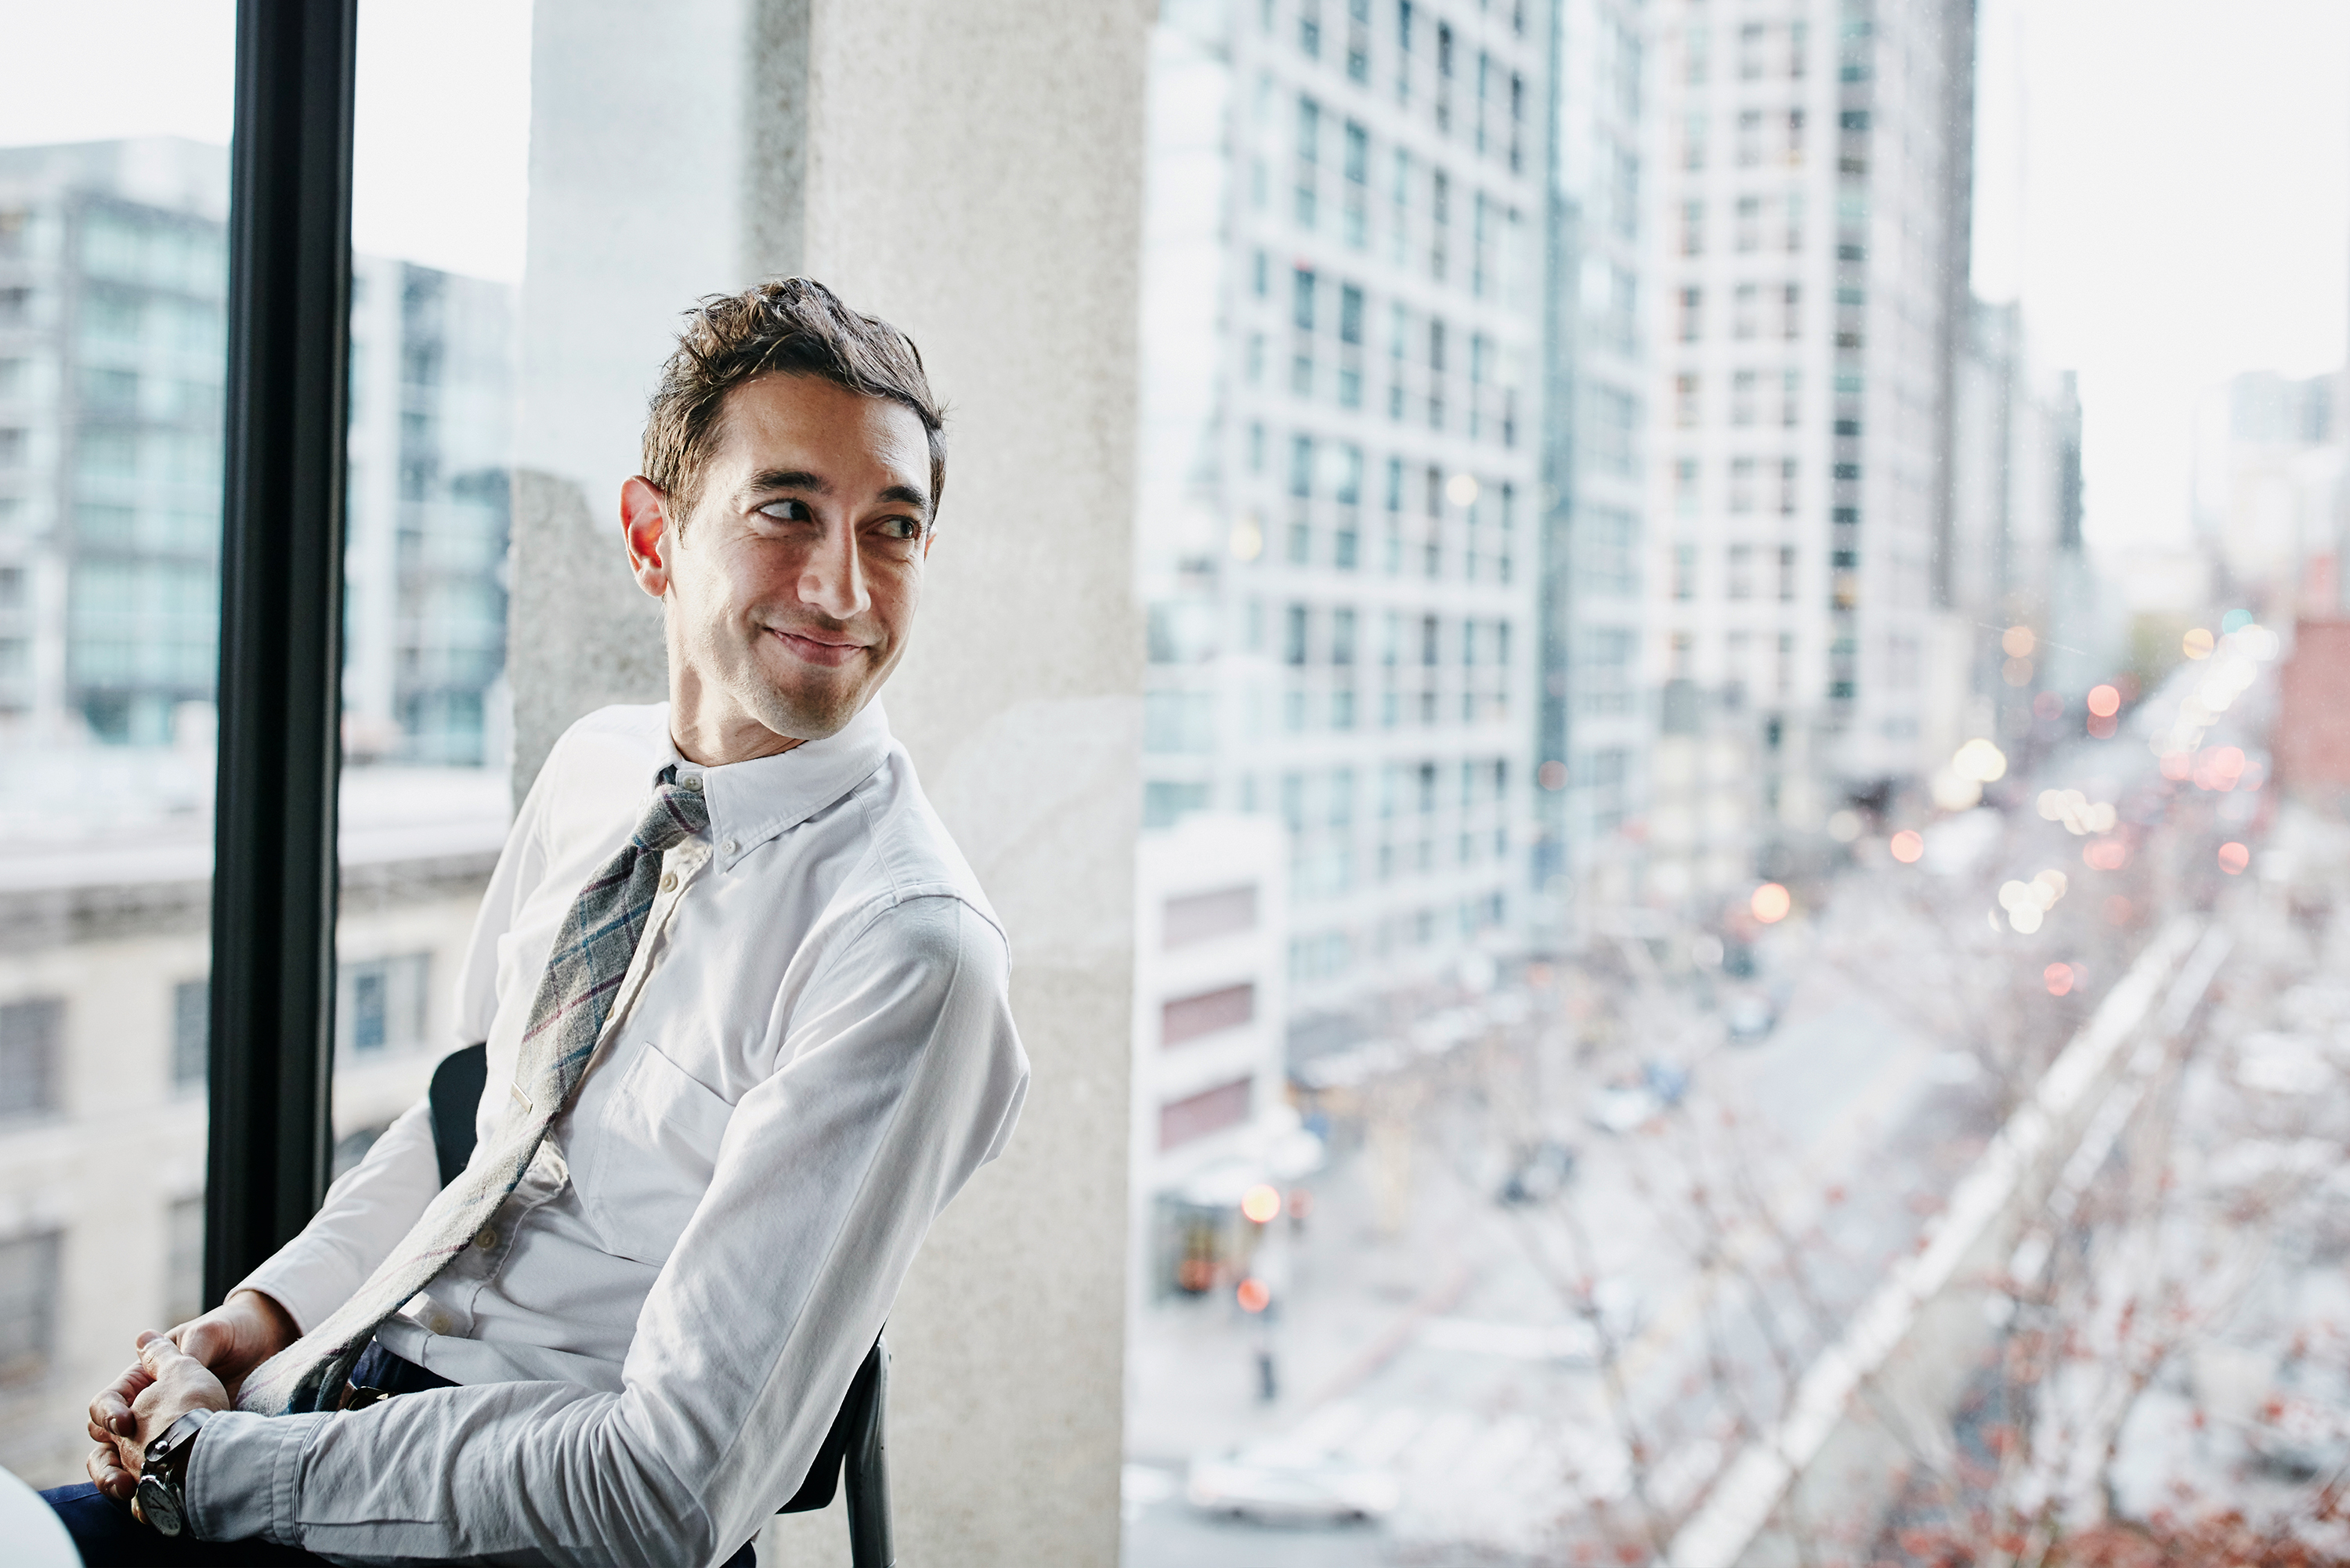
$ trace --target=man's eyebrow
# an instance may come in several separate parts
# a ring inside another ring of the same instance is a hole
[[[833,487],[829,482],[812,471],[795,470],[765,470],[753,475],[746,486],[747,492],[759,493],[781,490],[797,490],[821,494],[831,494]]]
[[[877,500],[912,506],[921,509],[927,517],[931,505],[930,498],[923,491],[911,485],[893,484],[878,493]]]

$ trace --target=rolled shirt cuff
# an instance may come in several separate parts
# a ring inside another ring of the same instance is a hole
[[[207,1422],[192,1452],[185,1490],[189,1521],[198,1540],[212,1542],[261,1540],[290,1547],[299,1547],[296,1508],[297,1480],[301,1458],[322,1425],[335,1417],[326,1412],[267,1417],[234,1411],[217,1414]]]

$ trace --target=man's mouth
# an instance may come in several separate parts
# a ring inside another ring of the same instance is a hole
[[[835,668],[844,665],[866,650],[863,643],[845,634],[814,629],[797,631],[771,627],[766,629],[795,657],[806,662],[827,668]]]

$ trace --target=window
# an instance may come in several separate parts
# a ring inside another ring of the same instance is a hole
[[[1731,422],[1736,426],[1751,426],[1755,422],[1757,374],[1749,369],[1733,372],[1731,406]]]
[[[1341,289],[1340,305],[1339,336],[1342,342],[1358,346],[1363,342],[1364,294],[1358,286],[1347,284]]]
[[[1784,199],[1784,249],[1790,253],[1799,253],[1804,245],[1804,202],[1802,192],[1790,192]]]
[[[1782,425],[1786,428],[1797,428],[1801,422],[1802,402],[1802,376],[1799,370],[1788,369],[1783,372],[1781,389]]]
[[[1792,545],[1783,545],[1778,548],[1778,597],[1782,602],[1792,603],[1796,599],[1796,575],[1797,549]]]
[[[1676,601],[1693,601],[1697,595],[1698,549],[1693,543],[1681,543],[1673,547],[1672,592]]]
[[[1792,516],[1797,514],[1799,496],[1798,476],[1799,469],[1798,459],[1785,458],[1780,462],[1780,513],[1785,516]]]
[[[1312,494],[1315,444],[1311,437],[1304,435],[1293,436],[1291,450],[1290,490],[1293,496],[1304,498]]]
[[[1733,323],[1733,337],[1742,340],[1753,339],[1759,329],[1759,286],[1752,282],[1737,286],[1734,296]]]
[[[1243,1077],[1162,1106],[1159,1111],[1159,1148],[1169,1150],[1249,1120],[1253,1101],[1253,1080]]]
[[[1791,167],[1800,166],[1804,160],[1805,112],[1800,109],[1787,110],[1785,118],[1784,162]]]
[[[1688,171],[1699,171],[1705,168],[1708,119],[1702,111],[1692,111],[1685,117],[1682,128],[1682,167]]]
[[[1711,34],[1702,25],[1693,22],[1689,26],[1683,38],[1683,79],[1690,86],[1705,84],[1709,75]]]
[[[1769,29],[1764,24],[1750,23],[1741,27],[1740,74],[1742,79],[1750,81],[1759,79],[1766,74],[1766,52]]]
[[[1800,284],[1789,283],[1783,286],[1782,296],[1782,322],[1783,337],[1792,342],[1800,338],[1802,319],[1802,293]]]
[[[1170,1048],[1218,1032],[1247,1024],[1255,1017],[1255,989],[1253,983],[1242,983],[1202,993],[1173,999],[1162,1003],[1161,1048]]]
[[[66,1002],[61,998],[32,998],[0,1005],[0,1119],[44,1115],[58,1109],[57,1077]]]
[[[1307,607],[1302,604],[1292,604],[1286,608],[1284,650],[1284,661],[1292,666],[1303,666],[1307,660],[1309,614]]]
[[[1738,131],[1737,155],[1740,167],[1758,166],[1762,161],[1762,137],[1763,115],[1761,110],[1750,109],[1739,113],[1737,128]]]
[[[1750,456],[1740,456],[1731,460],[1730,473],[1729,510],[1733,513],[1752,513],[1754,509],[1755,496],[1756,460]]]
[[[1694,516],[1699,512],[1700,464],[1696,458],[1684,458],[1677,461],[1675,467],[1675,510],[1679,515]]]
[[[55,1353],[61,1237],[56,1231],[0,1241],[0,1384],[23,1383],[36,1378],[47,1370]]]
[[[345,961],[339,967],[336,1029],[338,1051],[363,1054],[390,1049],[411,1050],[423,1044],[431,955],[416,953],[356,961]]]
[[[1703,292],[1698,286],[1684,286],[1679,293],[1679,338],[1683,342],[1696,342],[1701,338]]]
[[[1696,373],[1684,373],[1676,377],[1675,389],[1676,423],[1681,428],[1696,428],[1700,422],[1700,379]]]
[[[1737,544],[1729,546],[1726,567],[1726,595],[1731,600],[1744,600],[1752,598],[1754,589],[1753,546],[1748,544]]]
[[[1737,202],[1735,243],[1737,250],[1742,254],[1756,252],[1761,245],[1761,197],[1742,196]]]
[[[1293,324],[1299,332],[1311,333],[1315,327],[1315,274],[1310,269],[1298,267],[1293,273]]]
[[[202,1087],[208,1076],[209,1045],[209,980],[200,979],[178,983],[173,987],[172,1072],[174,1089]]]
[[[1682,204],[1680,248],[1684,256],[1698,256],[1703,253],[1703,238],[1704,202],[1691,199]]]

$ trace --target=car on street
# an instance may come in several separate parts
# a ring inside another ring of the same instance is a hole
[[[1286,1524],[1375,1522],[1393,1512],[1400,1499],[1400,1482],[1393,1472],[1299,1444],[1273,1440],[1199,1455],[1190,1464],[1185,1487],[1186,1499],[1194,1509],[1261,1522]]]
[[[1544,1203],[1564,1190],[1575,1173],[1577,1155],[1574,1147],[1556,1139],[1545,1138],[1522,1147],[1496,1194],[1497,1200],[1506,1206]]]

